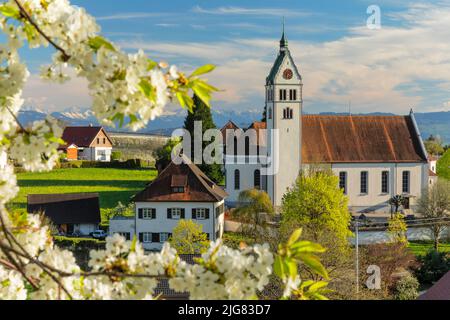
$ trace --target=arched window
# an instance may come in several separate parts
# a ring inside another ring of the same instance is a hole
[[[268,113],[268,119],[272,119],[272,110],[273,109],[269,108]]]
[[[236,136],[234,136],[234,155],[237,156],[238,154],[238,140]]]
[[[240,188],[240,172],[237,168],[234,172],[234,188],[235,190],[239,190]]]
[[[261,177],[260,170],[255,170],[254,173],[254,188],[257,189],[261,189]]]

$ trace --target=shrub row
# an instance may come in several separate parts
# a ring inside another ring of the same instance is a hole
[[[133,169],[144,168],[148,167],[147,163],[140,159],[130,159],[125,161],[116,161],[116,160],[109,162],[84,161],[79,160],[64,162],[60,163],[59,168],[116,168]]]

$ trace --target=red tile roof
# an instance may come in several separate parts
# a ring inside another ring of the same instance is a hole
[[[419,138],[416,134],[412,120],[409,116],[337,116],[315,115],[303,115],[302,120],[302,163],[309,163],[385,162],[427,162],[426,156],[422,152]]]
[[[169,201],[182,202],[217,202],[223,200],[228,194],[211,180],[194,164],[189,164],[183,163],[179,165],[171,162],[159,175],[156,179],[143,190],[134,197],[134,201],[139,202],[165,202]],[[174,193],[172,188],[174,184],[185,184],[185,193]]]
[[[450,271],[449,271],[437,282],[429,289],[423,294],[419,297],[419,300],[450,300]]]
[[[90,126],[69,126],[64,129],[62,139],[66,142],[66,146],[73,144],[79,147],[89,147],[92,143],[95,138],[101,130],[105,130],[101,127],[97,126],[98,127]],[[105,132],[105,134],[111,142],[111,140]]]

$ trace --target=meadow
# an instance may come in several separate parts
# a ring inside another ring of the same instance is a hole
[[[448,149],[444,155],[438,160],[437,165],[437,173],[439,177],[443,177],[449,180],[450,180],[450,149]]]
[[[156,177],[157,173],[155,169],[125,169],[103,168],[72,168],[68,169],[56,169],[50,172],[40,173],[18,173],[18,183],[20,187],[19,195],[9,205],[16,210],[26,210],[28,194],[74,193],[83,192],[99,192],[100,206],[102,211],[116,207],[119,201],[123,204],[128,204],[132,196],[143,189],[147,183],[151,182]]]
[[[408,247],[412,253],[416,255],[417,256],[424,256],[429,250],[433,249],[433,245],[431,241],[418,241],[416,242],[409,242]],[[446,252],[450,253],[450,243],[448,242],[441,242],[439,245],[439,252]]]

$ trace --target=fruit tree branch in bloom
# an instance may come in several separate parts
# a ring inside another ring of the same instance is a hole
[[[20,10],[21,16],[27,20],[36,30],[39,34],[43,37],[56,49],[61,52],[63,56],[63,60],[67,62],[70,58],[70,57],[63,48],[62,48],[57,44],[48,36],[43,32],[37,24],[30,16],[23,6],[22,5],[19,0],[14,0],[15,4],[16,3]]]

